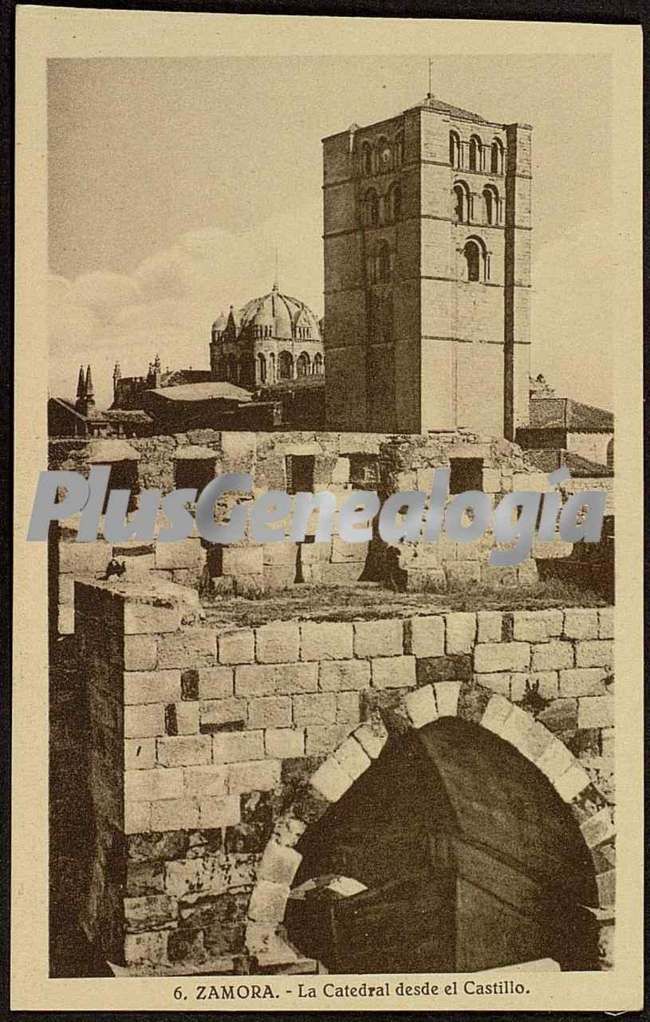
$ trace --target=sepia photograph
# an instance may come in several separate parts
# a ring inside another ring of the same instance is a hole
[[[47,255],[46,345],[28,370],[41,379],[48,424],[32,479],[30,549],[42,551],[47,612],[47,822],[47,978],[128,981],[169,978],[166,1009],[208,999],[228,1009],[368,1007],[434,1008],[503,1006],[538,1009],[549,1004],[529,991],[532,976],[552,987],[565,974],[615,976],[624,963],[615,887],[637,875],[617,876],[617,743],[622,741],[615,690],[615,613],[620,575],[615,490],[620,455],[629,464],[630,437],[614,381],[626,346],[640,359],[641,336],[622,335],[619,205],[639,203],[635,181],[620,192],[615,61],[604,45],[577,54],[563,45],[492,50],[490,22],[481,24],[471,50],[435,45],[434,21],[421,48],[351,48],[302,51],[297,29],[316,19],[206,15],[201,50],[120,55],[112,46],[80,56],[48,54],[42,79],[43,250]],[[242,47],[222,45],[223,22],[283,21],[288,52]]]

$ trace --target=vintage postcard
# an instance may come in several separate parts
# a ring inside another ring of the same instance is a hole
[[[641,30],[623,26],[191,14],[17,7],[17,227],[15,672],[13,722],[12,1007],[21,1010],[213,1010],[634,1011],[642,1000]]]

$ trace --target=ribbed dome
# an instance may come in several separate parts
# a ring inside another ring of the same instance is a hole
[[[272,291],[261,297],[253,299],[246,304],[239,314],[241,328],[271,327],[272,337],[288,340],[299,337],[298,329],[309,331],[304,336],[310,340],[319,341],[321,336],[318,319],[305,303],[295,298],[281,293],[275,284]]]

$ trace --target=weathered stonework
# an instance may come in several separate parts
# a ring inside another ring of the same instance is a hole
[[[609,668],[571,666],[540,672],[533,667],[536,651],[549,649],[558,664],[592,658],[608,640],[576,637],[576,610],[531,611],[505,629],[506,641],[496,640],[498,616],[441,614],[358,622],[269,622],[256,628],[218,633],[202,616],[196,595],[183,588],[103,582],[77,584],[76,632],[90,708],[91,785],[96,831],[92,876],[84,916],[86,932],[107,959],[136,973],[279,970],[314,971],[316,965],[287,944],[282,919],[300,857],[294,846],[306,828],[345,793],[381,753],[389,729],[397,735],[434,724],[441,717],[456,716],[487,728],[535,764],[575,815],[592,856],[600,901],[591,908],[612,926],[613,908],[613,750],[613,700]],[[197,667],[159,667],[158,656],[173,647],[191,659],[193,646],[200,662],[210,653],[214,664]],[[238,650],[233,666],[217,663],[220,649]],[[532,712],[527,706],[534,681],[541,699]],[[469,674],[454,678],[454,667],[468,662]],[[126,656],[147,669],[125,670]],[[523,627],[530,640],[508,639]],[[257,662],[282,653],[287,662]]]

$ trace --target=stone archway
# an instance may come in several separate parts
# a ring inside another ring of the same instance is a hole
[[[609,950],[614,910],[614,823],[609,805],[567,747],[532,716],[503,697],[471,684],[449,681],[424,686],[406,694],[398,706],[358,726],[318,768],[279,820],[264,852],[249,905],[247,935],[248,952],[264,966],[290,962],[297,954],[285,940],[283,924],[292,883],[303,858],[295,847],[308,826],[318,820],[359,779],[382,752],[390,731],[418,730],[444,717],[455,717],[481,726],[511,745],[545,776],[575,819],[591,857],[597,892],[593,905],[587,906],[601,928],[601,968],[610,967]]]

